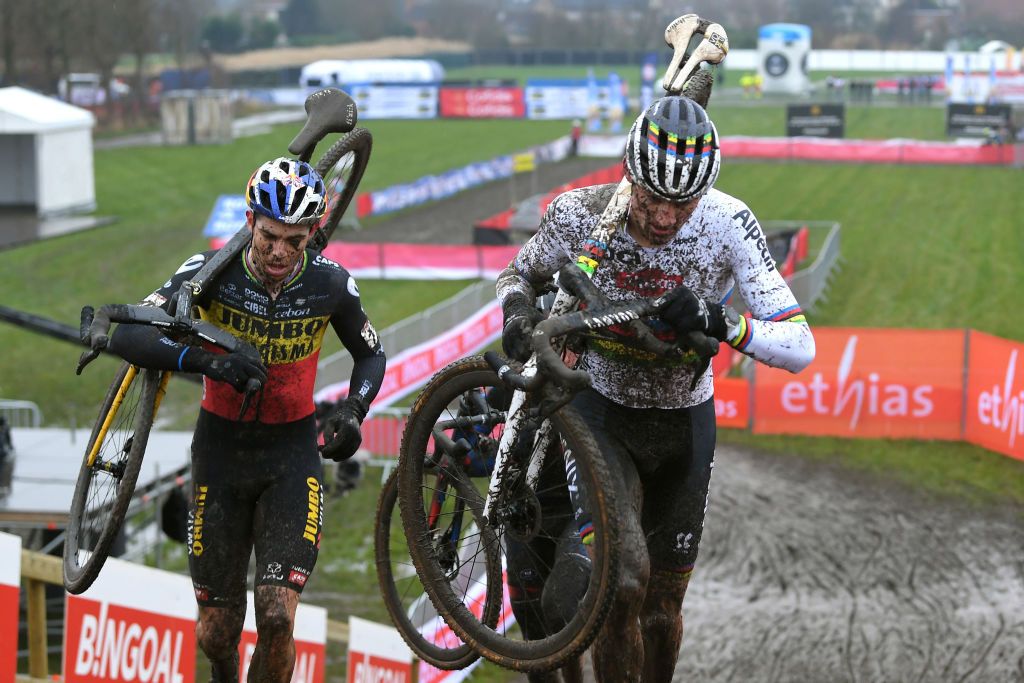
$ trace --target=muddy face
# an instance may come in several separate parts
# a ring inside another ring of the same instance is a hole
[[[291,225],[260,215],[256,215],[250,212],[247,217],[253,236],[250,253],[252,265],[258,277],[269,290],[274,290],[280,287],[293,271],[301,258],[311,233],[309,226],[301,225]]]
[[[700,201],[700,197],[684,202],[673,202],[665,200],[648,191],[639,184],[633,184],[627,223],[630,235],[643,246],[649,247],[662,246],[668,243],[691,216]]]

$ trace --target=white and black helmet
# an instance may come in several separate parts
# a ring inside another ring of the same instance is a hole
[[[719,140],[716,128],[704,109],[691,99],[681,96],[668,96],[656,100],[637,118],[630,130],[626,146],[625,160],[634,181],[661,198],[676,202],[684,202],[704,194],[716,181],[720,166]]]

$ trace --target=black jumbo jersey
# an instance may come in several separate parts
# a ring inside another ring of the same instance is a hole
[[[258,420],[265,423],[293,422],[314,412],[313,393],[318,360],[323,338],[329,323],[355,359],[384,354],[377,334],[362,308],[357,284],[344,267],[309,249],[304,252],[300,270],[283,287],[277,298],[273,299],[248,267],[243,254],[232,261],[196,303],[203,319],[251,343],[259,352],[268,370],[268,382],[248,409],[243,421]],[[228,384],[204,378],[203,409],[233,421],[238,419],[243,396]],[[191,256],[163,286],[147,298],[147,302],[166,309],[183,281],[194,275],[215,250]]]

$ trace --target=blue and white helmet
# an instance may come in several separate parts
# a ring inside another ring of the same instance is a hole
[[[716,128],[704,109],[696,102],[684,96],[668,96],[656,100],[638,117],[631,128],[627,139],[625,161],[634,181],[661,198],[675,202],[685,202],[703,194],[712,187],[719,173],[720,163],[719,139]]]
[[[249,179],[246,190],[246,198],[249,207],[255,212],[287,224],[312,224],[319,220],[325,209],[325,186],[321,177],[309,163],[284,157],[263,163]]]

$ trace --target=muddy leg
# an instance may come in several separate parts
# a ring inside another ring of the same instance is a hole
[[[196,627],[196,633],[198,644],[211,662],[212,681],[219,683],[238,683],[238,646],[244,621],[245,607],[244,603],[238,607],[199,607],[199,620]]]
[[[645,650],[644,675],[643,679],[646,683],[671,682],[681,643],[683,627],[682,604],[692,570],[681,572],[657,570],[652,572],[640,618]]]
[[[258,636],[247,679],[251,683],[289,683],[291,678],[295,661],[295,649],[293,635],[295,614],[299,599],[299,594],[291,589],[275,586],[257,586],[255,593],[256,624]]]

